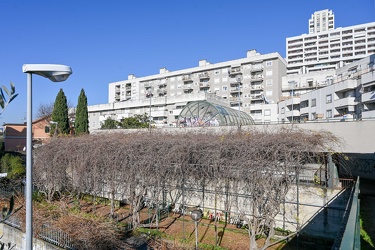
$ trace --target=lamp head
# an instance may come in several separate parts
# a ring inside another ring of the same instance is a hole
[[[72,73],[72,71],[70,67],[65,65],[49,64],[24,64],[22,68],[24,73],[28,73],[35,74],[42,76],[49,79],[54,82],[61,82],[66,80]]]

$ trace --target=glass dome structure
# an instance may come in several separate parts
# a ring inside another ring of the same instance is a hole
[[[201,100],[199,101],[194,101],[187,104],[180,113],[177,123],[177,126],[184,127],[209,126],[231,126],[250,125],[254,124],[252,117],[248,114],[244,112],[227,107],[211,103],[205,100]]]

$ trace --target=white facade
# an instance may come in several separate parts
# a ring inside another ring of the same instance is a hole
[[[279,120],[283,122],[317,120],[330,120],[334,119],[339,120],[356,119],[375,118],[375,72],[374,74],[375,54],[340,68],[334,72],[333,76],[323,83],[327,86],[302,94],[294,94],[293,97],[279,102]]]
[[[166,126],[175,126],[178,114],[189,101],[204,100],[208,94],[212,94],[223,101],[225,105],[245,112],[251,115],[256,122],[266,122],[277,121],[277,103],[281,94],[281,85],[282,77],[286,75],[286,63],[279,53],[261,54],[251,49],[245,58],[212,64],[205,60],[198,61],[200,66],[176,71],[170,71],[164,68],[160,69],[159,74],[137,78],[134,74],[129,75],[127,80],[109,83],[109,104],[89,106],[90,131],[101,128],[101,124],[109,115],[117,120],[137,114],[149,114],[150,100],[147,96],[150,91],[152,93],[151,108],[151,115],[157,127]]]
[[[286,58],[288,65],[288,74],[301,74],[330,69],[336,69],[354,61],[375,53],[375,22],[342,28],[338,28],[325,31],[321,31],[318,33],[304,34],[299,36],[291,37],[286,39]]]
[[[312,14],[310,19],[309,20],[309,34],[322,32],[327,31],[334,29],[334,15],[332,11],[327,9],[325,10],[317,11]]]

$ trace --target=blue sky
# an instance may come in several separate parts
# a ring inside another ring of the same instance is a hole
[[[70,65],[74,74],[64,83],[55,83],[38,76],[33,76],[33,106],[34,114],[39,105],[53,102],[61,87],[70,103],[76,105],[81,88],[85,90],[89,105],[108,103],[108,83],[116,81],[125,80],[130,73],[139,77],[156,74],[162,66],[172,71],[197,66],[199,60],[204,59],[214,63],[246,57],[246,50],[255,49],[261,53],[278,52],[285,57],[285,38],[293,36],[297,36],[308,32],[308,20],[313,12],[324,9],[331,9],[335,13],[335,27],[343,27],[375,21],[375,0],[271,0],[263,1],[241,0],[237,1],[209,0],[130,1],[122,0],[100,1],[58,0],[2,0],[0,4],[0,84],[8,87],[11,81],[16,85],[16,92],[20,94],[4,111],[0,118],[0,123],[22,123],[26,114],[26,76],[22,71],[22,65],[26,63],[50,63]]]

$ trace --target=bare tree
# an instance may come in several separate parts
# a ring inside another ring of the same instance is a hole
[[[47,103],[40,103],[38,107],[37,106],[37,111],[35,116],[38,120],[38,118],[49,117],[51,116],[54,108],[54,101]],[[70,100],[69,99],[67,104],[69,109],[73,108],[74,106]]]
[[[165,203],[165,192],[170,191],[170,202],[184,206],[188,200],[195,200],[197,206],[204,207],[205,189],[210,187],[214,194],[215,215],[217,207],[224,208],[226,213],[240,213],[248,224],[249,243],[250,249],[265,249],[269,246],[271,237],[274,235],[275,219],[290,187],[305,164],[313,162],[331,149],[332,144],[338,142],[337,138],[326,132],[314,132],[283,128],[271,131],[259,131],[254,129],[219,133],[200,133],[158,134],[138,133],[128,134],[110,133],[55,140],[35,151],[35,185],[41,190],[45,190],[50,200],[56,192],[90,193],[95,196],[104,195],[111,200],[111,214],[114,215],[114,200],[125,198],[131,206],[130,216],[132,228],[144,226],[140,220],[140,211],[143,207],[145,199],[151,200],[158,208]],[[259,246],[257,240],[260,236],[266,240]],[[217,241],[218,244],[218,233],[215,229]]]

